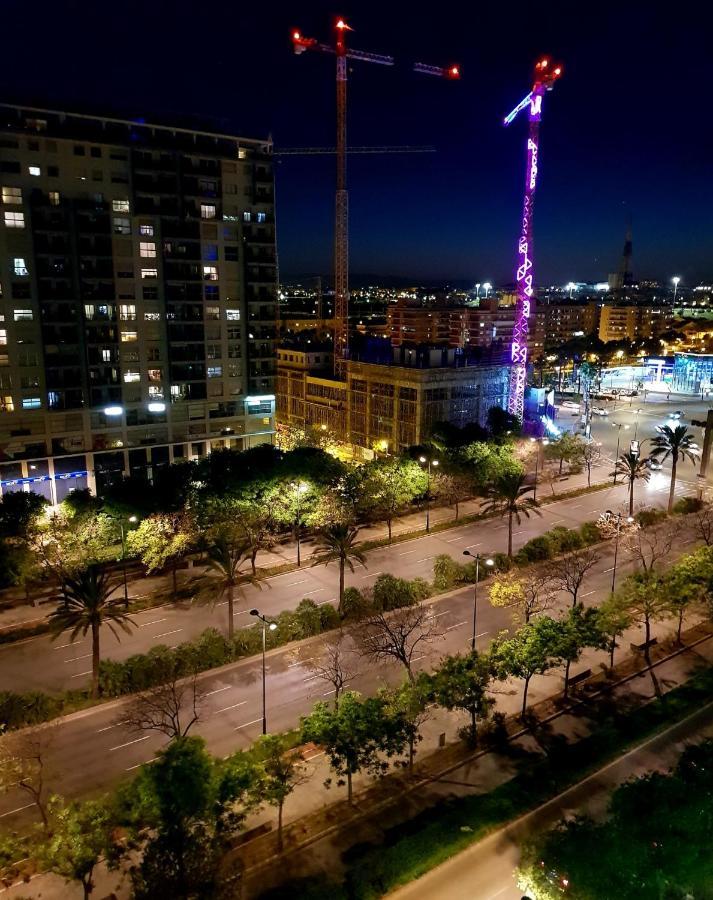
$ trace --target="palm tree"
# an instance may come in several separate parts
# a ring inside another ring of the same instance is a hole
[[[686,426],[678,424],[674,429],[667,425],[657,427],[658,435],[652,439],[652,448],[651,456],[662,462],[671,457],[671,480],[668,507],[668,513],[672,512],[674,498],[677,467],[678,461],[688,459],[693,463],[700,452],[693,435],[688,432]]]
[[[65,599],[49,616],[50,625],[54,633],[53,639],[66,630],[72,629],[70,640],[74,640],[80,633],[84,636],[91,630],[92,640],[92,697],[96,699],[99,695],[100,633],[101,625],[106,624],[117,639],[119,638],[116,626],[129,635],[133,621],[125,610],[123,597],[110,598],[115,588],[106,571],[100,570],[99,565],[94,564],[65,579]]]
[[[513,519],[520,525],[522,515],[529,519],[531,510],[540,517],[539,502],[533,497],[525,496],[534,490],[534,485],[524,483],[526,476],[524,472],[512,472],[503,474],[491,485],[486,489],[486,502],[482,509],[486,514],[493,513],[503,516],[508,514],[508,557],[512,558]]]
[[[366,560],[365,555],[356,545],[356,539],[360,529],[347,523],[332,523],[321,530],[318,543],[313,552],[313,566],[321,564],[327,565],[336,560],[339,564],[339,611],[342,612],[344,593],[345,567],[349,567],[350,571],[354,572],[354,559],[366,568]]]
[[[251,556],[251,550],[249,542],[238,538],[228,528],[218,532],[208,550],[208,567],[217,572],[220,583],[220,596],[227,593],[228,601],[228,637],[232,639],[234,632],[235,588],[237,584],[246,579],[259,587],[257,575],[248,575],[240,571],[240,566]]]
[[[639,454],[629,451],[618,458],[616,462],[614,472],[610,473],[612,475],[622,476],[623,480],[629,484],[629,517],[633,516],[634,498],[634,484],[639,478],[647,482],[650,478],[650,471],[647,465],[647,460],[640,458]]]

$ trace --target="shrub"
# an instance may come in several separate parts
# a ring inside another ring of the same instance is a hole
[[[425,579],[418,577],[411,581],[414,603],[421,602],[427,599],[432,595],[433,591],[432,585]]]
[[[583,539],[579,531],[561,526],[556,526],[547,533],[554,555],[570,552],[580,549],[583,545]]]
[[[685,497],[680,499],[673,505],[673,514],[685,515],[699,511],[704,506],[703,501],[697,498],[689,497]]]
[[[589,521],[584,523],[580,526],[579,533],[585,546],[597,543],[602,540],[602,535],[596,523],[591,521]]]
[[[356,587],[347,587],[344,592],[342,607],[344,617],[348,619],[358,619],[367,614],[370,608],[370,602]]]
[[[464,583],[466,579],[463,571],[464,567],[447,554],[440,554],[435,559],[433,568],[434,578],[433,582],[434,588],[438,591],[445,591]]]
[[[494,560],[494,565],[493,569],[497,572],[508,572],[513,567],[513,563],[506,553],[500,552],[494,554],[493,558]]]
[[[635,516],[637,523],[644,528],[650,527],[662,521],[667,517],[667,513],[661,509],[647,509],[638,510]]]
[[[378,576],[373,585],[373,607],[380,611],[387,611],[411,605],[415,602],[412,583],[405,579],[399,578],[389,574],[383,574]]]
[[[515,557],[516,561],[518,565],[527,565],[534,562],[550,559],[553,554],[553,547],[548,534],[546,533],[530,540],[519,550]]]
[[[37,724],[59,715],[64,711],[65,703],[65,697],[53,696],[40,692],[17,693],[3,690],[0,694],[0,724],[5,726],[9,730]]]

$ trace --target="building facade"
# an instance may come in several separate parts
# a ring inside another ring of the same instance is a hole
[[[272,149],[270,142],[150,124],[0,105],[0,179],[2,206],[0,225],[0,482],[3,490],[30,487],[56,503],[74,486],[101,491],[102,485],[122,474],[151,477],[156,468],[176,460],[199,457],[217,446],[243,448],[272,438],[276,365],[276,267]]]
[[[662,306],[616,305],[604,303],[601,308],[599,322],[599,338],[604,342],[623,340],[633,341],[637,340],[655,338],[671,327],[673,320],[672,307]]]
[[[351,360],[347,363],[347,382],[334,380],[330,374],[330,354],[302,352],[280,347],[278,354],[277,416],[280,421],[287,425],[325,427],[339,440],[367,449],[379,448],[396,452],[427,440],[434,423],[448,421],[461,427],[470,422],[485,423],[488,410],[493,406],[506,407],[509,368],[501,364],[457,365],[453,351],[432,350],[428,366],[384,365]]]

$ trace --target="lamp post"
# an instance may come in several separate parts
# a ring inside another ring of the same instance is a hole
[[[118,522],[120,530],[121,548],[121,555],[124,595],[124,599],[125,609],[129,607],[128,586],[128,582],[126,564],[126,551],[124,518],[120,516],[110,515],[107,516],[117,522]],[[128,522],[135,524],[138,520],[136,515],[132,515],[128,517]]]
[[[612,576],[611,593],[614,594],[615,588],[618,554],[619,539],[622,519],[622,512],[615,514],[610,510],[606,510],[607,514],[611,516],[616,516],[617,524],[615,539],[615,547],[614,562],[612,572]],[[628,516],[626,520],[628,524],[634,523],[634,518],[632,516]]]
[[[469,550],[464,550],[463,555],[474,558],[476,562],[476,576],[474,586],[473,622],[473,628],[471,644],[471,650],[475,651],[476,647],[477,627],[477,608],[479,573],[479,569],[480,561],[482,557],[480,553],[476,554],[472,554]],[[488,557],[483,560],[487,566],[494,566],[494,559]]]
[[[431,474],[431,466],[437,467],[440,462],[436,459],[426,458],[424,455],[419,458],[420,464],[427,464],[427,488],[426,523],[426,532],[430,533],[430,496]]]
[[[532,437],[530,439],[532,443],[538,444],[536,456],[535,471],[535,476],[533,494],[533,499],[537,500],[537,491],[539,467],[539,463],[541,451],[540,448],[546,446],[550,443],[548,438],[544,437],[540,438]]]
[[[673,302],[675,305],[677,293],[677,289],[681,279],[680,276],[675,276],[671,279],[674,285],[674,289]]]
[[[627,430],[629,429],[629,425],[625,425],[622,423],[612,423],[612,427],[617,428],[618,430],[616,451],[615,458],[615,463],[613,477],[613,484],[616,485],[617,483],[617,478],[616,465],[618,461],[619,457],[620,441],[620,433],[623,426]]]
[[[634,440],[636,440],[637,439],[639,419],[639,415],[642,411],[641,408],[637,408],[635,412],[635,429]]]
[[[304,482],[296,482],[292,484],[296,494],[296,510],[295,527],[297,547],[297,566],[301,567],[301,543],[300,539],[301,531],[301,496],[308,490],[308,485]]]
[[[480,298],[479,297],[479,292],[481,285],[481,283],[477,283],[475,284],[476,290],[476,299]]]
[[[266,668],[265,664],[266,642],[266,631],[268,627],[272,631],[277,628],[276,622],[269,622],[256,608],[250,609],[250,615],[259,619],[262,624],[262,720],[262,733],[267,735],[266,712]]]
[[[489,293],[492,288],[492,284],[490,282],[486,282],[482,284],[485,291],[485,298],[487,299],[489,295]]]

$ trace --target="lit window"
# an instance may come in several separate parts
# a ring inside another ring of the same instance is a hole
[[[153,279],[158,278],[158,270],[155,268],[141,268],[141,279]]]
[[[14,258],[14,272],[16,276],[26,276],[29,274],[26,266],[24,258]]]
[[[203,248],[203,259],[211,261],[218,259],[218,249],[217,245],[213,244],[206,244]]]
[[[265,223],[266,221],[266,213],[262,212],[258,212],[257,215],[257,222],[260,223]]]
[[[156,246],[154,242],[140,242],[140,256],[146,258],[155,258],[157,254],[156,251]]]
[[[115,234],[127,235],[131,234],[131,224],[129,218],[115,216],[113,219],[113,230]]]
[[[12,395],[0,396],[0,411],[5,412],[14,412],[14,405]]]
[[[205,309],[205,318],[212,320],[218,320],[220,316],[220,311],[219,307],[207,306]]]
[[[18,205],[22,203],[22,196],[21,189],[16,187],[2,187],[2,203],[8,205]]]
[[[123,379],[125,383],[135,383],[140,381],[140,373],[137,371],[126,371],[124,374]]]
[[[154,229],[153,225],[146,224],[142,224],[140,227],[140,234],[143,236],[154,236]]]
[[[238,159],[242,160],[247,158],[247,150],[244,148],[238,148]]]
[[[144,321],[160,321],[160,313],[156,312],[144,312]]]
[[[240,309],[226,309],[226,317],[228,321],[240,321]]]
[[[60,193],[56,191],[49,191],[49,199],[50,205],[55,206],[60,205]]]
[[[9,228],[14,228],[21,229],[25,227],[24,213],[20,212],[6,212],[4,214],[4,218],[5,226]]]
[[[163,387],[160,385],[148,385],[148,394],[149,398],[156,399],[163,399],[164,394],[163,391]]]
[[[151,382],[160,382],[162,379],[162,370],[159,368],[148,369],[148,380]]]
[[[138,340],[138,336],[136,331],[122,331],[120,335],[121,342],[134,342]]]
[[[30,309],[14,309],[14,322],[27,321],[33,321],[33,311]]]
[[[201,204],[201,219],[214,219],[216,216],[216,206],[213,204]]]
[[[111,362],[111,350],[107,348],[103,348],[101,352],[102,354],[102,361],[106,363]]]
[[[244,222],[251,222],[251,212],[247,211],[246,210],[243,214],[243,218]]]
[[[120,319],[124,321],[136,321],[136,306],[133,304],[120,304]]]
[[[222,366],[209,366],[207,369],[207,378],[218,378],[222,377]]]
[[[129,212],[130,208],[129,204],[129,200],[125,199],[116,200],[116,199],[112,201],[112,208],[114,212]]]
[[[41,398],[37,397],[33,397],[31,398],[26,398],[22,399],[22,409],[37,409],[41,407]]]
[[[218,281],[218,270],[216,266],[204,265],[203,268],[204,279],[211,281]]]
[[[41,168],[38,166],[28,166],[28,169],[29,175],[34,176],[40,176],[41,174]]]
[[[7,331],[5,328],[1,328],[3,329],[0,329],[0,346],[6,346],[7,344]]]

